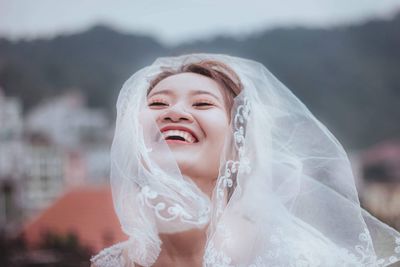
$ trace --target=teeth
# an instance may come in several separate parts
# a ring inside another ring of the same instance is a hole
[[[177,130],[169,130],[162,132],[162,134],[164,138],[165,139],[171,136],[177,136],[182,137],[186,141],[190,143],[194,143],[195,142],[195,138],[189,133],[185,131]]]

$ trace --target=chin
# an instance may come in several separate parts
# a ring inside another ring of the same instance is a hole
[[[192,173],[193,175],[193,165],[186,161],[177,161],[177,164],[182,174],[183,175],[187,176],[191,176]]]
[[[194,153],[179,153],[175,152],[174,155],[178,166],[182,175],[187,176],[193,178],[204,177],[202,178],[208,177],[217,178],[219,170],[219,166],[214,166],[216,161],[212,161],[213,155],[203,156],[198,155],[197,158]],[[204,160],[206,157],[207,161]],[[219,162],[219,158],[217,161]],[[211,170],[215,169],[215,171]]]

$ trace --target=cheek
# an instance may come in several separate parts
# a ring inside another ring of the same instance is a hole
[[[145,141],[149,146],[150,144],[146,142],[153,140],[154,142],[153,138],[155,138],[159,131],[156,123],[157,113],[153,111],[148,109],[143,109],[139,114],[139,122],[142,127]]]
[[[152,110],[145,108],[139,114],[139,122],[143,125],[144,125],[155,122],[157,117],[157,112],[156,112],[153,110]]]
[[[218,112],[220,113],[208,114],[207,118],[204,118],[203,122],[205,134],[206,134],[209,141],[213,143],[213,145],[223,145],[225,138],[230,132],[230,128],[228,119],[227,115],[223,112]]]

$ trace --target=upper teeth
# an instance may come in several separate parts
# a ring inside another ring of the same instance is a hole
[[[190,143],[194,143],[196,139],[189,133],[185,131],[177,130],[169,130],[162,132],[164,139],[165,139],[171,136],[177,136],[182,137],[186,141]]]

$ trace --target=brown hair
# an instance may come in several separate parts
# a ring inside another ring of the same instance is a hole
[[[241,91],[243,87],[241,82],[238,76],[230,67],[223,63],[218,61],[212,60],[204,60],[195,63],[191,63],[183,64],[179,69],[166,68],[150,82],[150,86],[148,90],[147,94],[162,80],[173,75],[184,73],[193,73],[202,75],[212,79],[217,82],[220,87],[222,88],[227,100],[228,107],[232,106],[234,97],[238,95]]]

